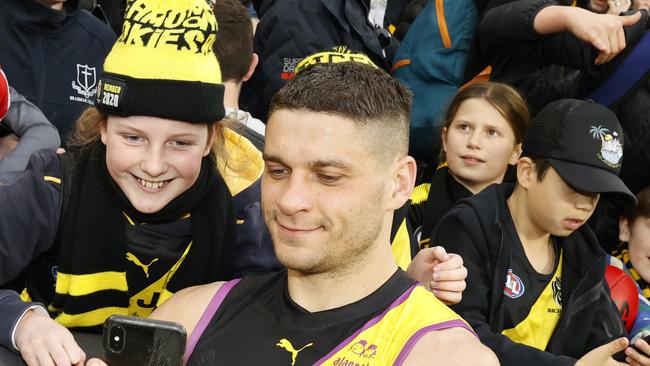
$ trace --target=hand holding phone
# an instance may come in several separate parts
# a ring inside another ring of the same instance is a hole
[[[623,350],[613,355],[612,358],[617,361],[621,362],[625,362],[626,355],[625,354],[625,350]],[[643,355],[646,352],[644,352],[637,347],[633,342],[629,347],[631,347],[636,351]],[[650,333],[642,338],[646,343],[650,344]]]
[[[186,332],[183,326],[177,323],[150,319],[113,315],[105,321],[103,331],[103,345],[106,363],[112,366],[146,366],[150,365],[163,366],[182,366],[186,340]]]

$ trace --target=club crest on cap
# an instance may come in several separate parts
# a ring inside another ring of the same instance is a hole
[[[589,131],[594,139],[601,141],[601,148],[597,156],[603,163],[613,168],[619,168],[623,154],[623,148],[617,132],[615,131],[610,132],[610,130],[599,125],[600,126],[591,126]]]

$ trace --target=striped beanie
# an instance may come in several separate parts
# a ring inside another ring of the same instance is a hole
[[[129,0],[127,6],[121,35],[106,58],[103,71],[97,90],[95,105],[102,113],[121,116],[144,115],[195,123],[215,123],[224,117],[223,97],[224,91],[219,64],[213,50],[213,44],[216,38],[217,22],[206,0]]]

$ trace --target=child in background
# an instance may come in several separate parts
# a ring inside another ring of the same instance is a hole
[[[137,0],[128,3],[122,35],[107,56],[97,90],[94,108],[88,108],[78,120],[73,143],[63,156],[51,151],[40,151],[32,155],[25,173],[13,184],[0,189],[0,286],[23,273],[27,276],[21,296],[10,290],[0,290],[0,345],[20,352],[27,365],[66,364],[83,364],[85,356],[69,330],[99,332],[106,317],[115,314],[146,317],[174,293],[186,287],[231,278],[236,225],[232,198],[228,187],[215,167],[213,141],[224,139],[218,122],[224,117],[223,98],[224,93],[218,61],[211,47],[217,35],[217,22],[208,4],[202,0],[176,0],[156,1]]]
[[[502,182],[509,166],[515,165],[521,153],[521,143],[529,123],[529,113],[525,102],[513,88],[505,84],[493,82],[473,84],[458,92],[451,102],[446,113],[441,134],[443,150],[441,154],[440,165],[429,182],[416,186],[412,196],[408,219],[408,223],[414,230],[415,239],[421,248],[429,247],[431,235],[439,221],[456,202],[479,192],[489,185]]]
[[[650,288],[648,284],[650,280],[650,185],[637,193],[637,207],[630,206],[625,209],[619,220],[619,244],[612,254],[609,264],[624,270],[627,274],[635,280],[638,288],[639,296],[639,309],[629,337],[632,341],[650,334]]]
[[[613,112],[598,104],[572,99],[564,99],[549,104],[533,120],[523,142],[523,153],[517,164],[517,183],[493,185],[473,196],[460,201],[440,222],[433,235],[433,241],[462,256],[469,273],[463,299],[452,308],[470,323],[482,341],[494,351],[502,365],[617,365],[611,356],[624,349],[629,363],[644,365],[650,364],[646,356],[628,347],[625,329],[604,279],[606,256],[590,228],[584,224],[592,214],[602,193],[617,193],[634,200],[633,196],[618,176],[623,157],[623,138],[621,127]],[[650,345],[639,339],[635,344],[645,355],[650,355]]]

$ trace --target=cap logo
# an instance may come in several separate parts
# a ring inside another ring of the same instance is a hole
[[[368,56],[362,53],[354,53],[344,46],[336,46],[330,51],[319,52],[306,57],[295,66],[294,73],[297,73],[309,66],[320,63],[356,62],[369,65],[377,68],[377,67]]]
[[[600,126],[591,126],[589,131],[594,139],[601,141],[601,148],[597,156],[602,162],[612,168],[619,168],[623,154],[623,148],[617,132],[613,131],[610,133],[609,129]]]

